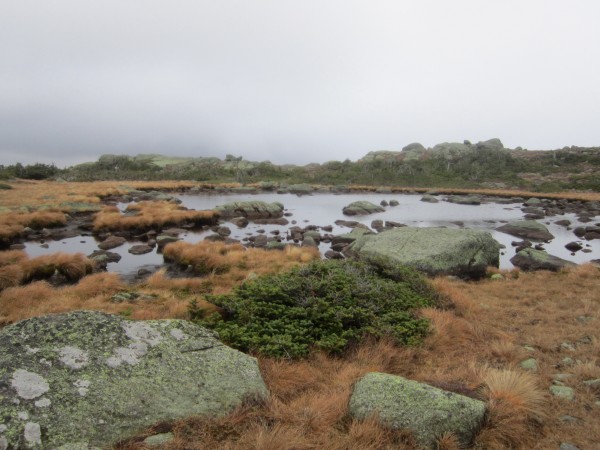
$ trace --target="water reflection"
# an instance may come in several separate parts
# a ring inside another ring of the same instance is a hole
[[[263,230],[268,235],[277,230],[284,238],[289,227],[296,225],[303,228],[309,225],[322,226],[333,226],[331,234],[336,235],[349,232],[350,228],[336,225],[335,221],[341,219],[357,221],[370,227],[372,220],[395,221],[409,226],[483,229],[489,231],[498,242],[506,246],[500,258],[500,268],[509,269],[512,265],[509,260],[516,253],[510,243],[521,239],[494,230],[503,222],[524,219],[520,203],[509,204],[485,203],[478,205],[462,205],[441,201],[437,203],[420,202],[422,195],[390,194],[317,194],[301,197],[290,194],[265,193],[256,195],[249,194],[235,195],[218,194],[184,195],[178,196],[185,207],[198,210],[210,209],[229,202],[259,200],[270,202],[278,201],[284,204],[286,213],[292,214],[288,218],[290,225],[258,225],[251,222],[246,228],[239,228],[230,223],[225,223],[232,231],[230,238],[242,240]],[[549,253],[576,263],[583,263],[598,257],[600,250],[600,240],[583,241],[584,248],[591,249],[591,253],[578,252],[573,255],[563,246],[567,243],[578,240],[571,230],[553,223],[559,219],[570,219],[573,228],[581,224],[573,213],[550,217],[540,220],[556,238],[543,246]],[[26,251],[30,257],[61,251],[61,252],[90,254],[97,249],[98,242],[91,236],[81,236],[57,241],[46,241],[47,248],[43,248],[36,242],[26,243]],[[110,250],[121,255],[122,259],[117,263],[109,263],[108,269],[126,275],[135,274],[140,267],[163,264],[163,256],[155,251],[137,256],[128,253],[128,248],[141,242],[130,241],[120,247]],[[398,200],[399,206],[387,206],[385,212],[362,216],[347,217],[342,214],[342,207],[357,200],[367,200],[378,205],[383,200]],[[214,232],[189,232],[178,236],[187,242],[196,243]],[[322,254],[330,248],[330,244],[320,243]],[[127,204],[120,204],[118,209],[125,210]]]

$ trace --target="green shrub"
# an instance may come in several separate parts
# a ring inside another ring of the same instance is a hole
[[[352,261],[318,261],[282,274],[264,276],[245,283],[227,295],[212,296],[207,299],[222,308],[223,313],[204,318],[192,307],[192,318],[204,325],[216,330],[223,341],[240,350],[254,352],[269,356],[298,358],[307,355],[312,347],[332,353],[340,353],[350,344],[368,336],[391,336],[400,344],[417,344],[428,331],[428,321],[413,315],[414,309],[430,305],[434,302],[433,292],[423,277],[411,269],[405,268],[386,272],[374,265]]]

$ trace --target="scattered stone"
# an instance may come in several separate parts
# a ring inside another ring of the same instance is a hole
[[[228,220],[237,227],[240,228],[246,228],[248,225],[248,219],[245,217],[232,217],[232,218]]]
[[[423,195],[420,200],[420,201],[424,202],[433,203],[438,203],[439,201],[437,198],[431,195]]]
[[[261,248],[263,248],[267,246],[268,240],[267,236],[263,235],[258,235],[260,236],[256,236],[253,243],[254,243],[254,247]]]
[[[572,388],[565,386],[560,386],[554,385],[550,387],[550,393],[555,397],[571,401],[573,400],[575,396],[574,391]]]
[[[452,196],[448,197],[447,201],[451,203],[466,205],[480,205],[481,203],[481,198],[478,196],[471,195],[473,196]]]
[[[524,360],[519,363],[519,365],[522,369],[534,372],[537,372],[538,368],[537,360],[534,358],[529,358],[525,360]]]
[[[318,245],[315,239],[309,236],[305,236],[302,242],[302,247],[318,247]]]
[[[396,200],[390,200],[389,205],[389,206],[394,207],[399,205],[399,202]]]
[[[173,242],[176,242],[180,239],[178,238],[170,235],[166,235],[162,234],[158,236],[157,235],[156,241],[158,249],[158,251],[162,251],[166,245]]]
[[[380,206],[385,207],[386,207],[390,204],[385,200],[383,200],[380,202]]]
[[[557,225],[567,227],[571,225],[571,221],[566,219],[563,219],[553,222]]]
[[[324,255],[326,259],[344,259],[344,258],[343,254],[339,252],[332,249],[328,250],[327,250]]]
[[[174,439],[173,433],[163,433],[150,436],[144,439],[143,443],[148,446],[161,446],[165,444]]]
[[[244,202],[233,202],[218,206],[214,209],[222,218],[227,219],[240,217],[244,217],[250,220],[269,218],[279,218],[283,216],[284,205],[278,202],[268,203],[261,201],[248,201]]]
[[[560,450],[580,450],[580,448],[570,443],[561,443],[559,449]]]
[[[343,208],[343,214],[352,216],[355,215],[364,215],[376,213],[385,211],[385,209],[368,201],[357,201],[350,204]]]
[[[583,381],[583,384],[592,389],[596,391],[600,392],[600,379],[593,379],[589,380]]]
[[[483,402],[461,395],[443,390],[398,376],[381,373],[368,373],[355,384],[349,405],[350,414],[361,421],[375,415],[382,423],[398,429],[405,428],[411,430],[419,444],[429,448],[435,448],[437,439],[446,433],[453,433],[464,446],[470,442],[484,419],[486,407]]]
[[[221,226],[217,228],[217,234],[224,237],[231,235],[231,229],[225,226]]]
[[[570,242],[565,245],[565,248],[573,252],[575,252],[580,250],[584,247],[581,244],[581,243],[573,241],[574,242]]]
[[[154,248],[146,244],[139,244],[137,245],[133,245],[130,249],[129,247],[128,252],[134,255],[140,255],[152,252]]]
[[[524,220],[522,221],[512,221],[497,228],[496,230],[515,236],[526,239],[539,240],[544,241],[554,239],[554,237],[543,224],[540,223],[533,220]]]
[[[558,257],[549,254],[544,251],[527,248],[520,251],[509,260],[513,265],[525,271],[532,271],[543,270],[558,271],[566,267],[574,267],[576,264]]]
[[[126,239],[122,237],[118,236],[110,236],[107,238],[99,244],[98,245],[99,248],[103,250],[107,250],[112,249],[118,247],[122,245],[126,242]]]

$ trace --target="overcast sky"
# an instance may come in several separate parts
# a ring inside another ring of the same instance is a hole
[[[102,154],[160,153],[182,156],[224,156],[229,153],[253,160],[303,164],[331,160],[358,159],[371,150],[397,150],[414,141],[430,146],[446,141],[483,140],[498,136],[508,148],[553,149],[569,145],[600,146],[600,0],[392,0],[388,1],[320,0],[0,0],[0,163],[54,162],[61,167],[95,159]]]

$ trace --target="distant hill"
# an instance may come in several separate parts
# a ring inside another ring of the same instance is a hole
[[[181,179],[208,182],[229,182],[250,183],[268,181],[270,185],[304,183],[338,185],[364,185],[430,187],[478,187],[504,189],[517,188],[546,192],[571,189],[600,191],[600,147],[566,147],[558,150],[538,151],[505,148],[499,138],[480,142],[441,143],[429,148],[414,142],[399,150],[382,150],[369,152],[357,161],[329,161],[322,164],[312,163],[304,165],[276,165],[268,161],[248,161],[239,156],[228,155],[223,159],[215,157],[180,157],[157,154],[119,155],[104,155],[94,162],[88,162],[63,170],[38,164],[31,166],[0,166],[0,177],[26,177],[30,174],[38,178],[59,177],[69,180],[135,180]]]

